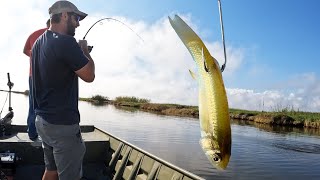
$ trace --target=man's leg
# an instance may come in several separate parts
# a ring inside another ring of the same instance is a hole
[[[44,174],[43,175],[42,180],[59,180],[57,170],[55,163],[53,152],[53,148],[49,145],[47,143],[52,139],[47,135],[46,130],[47,127],[45,121],[39,116],[37,116],[35,122],[35,124],[39,133],[39,135],[42,139],[42,146],[44,154],[45,170]]]
[[[58,180],[58,175],[57,171],[53,171],[45,170],[44,174],[42,178],[42,180]]]
[[[56,138],[57,146],[54,147],[53,151],[57,168],[58,174],[60,180],[79,180],[82,176],[82,165],[83,159],[86,149],[85,145],[82,139],[80,128],[78,124],[74,125],[59,125],[60,136],[58,140]]]
[[[51,124],[47,122],[38,115],[36,118],[36,123],[37,129],[39,134],[42,139],[42,142],[45,158],[46,171],[43,178],[46,176],[56,175],[53,171],[57,170],[59,180],[77,180],[81,178],[82,174],[82,163],[86,148],[82,138],[79,124],[71,125],[57,125]]]
[[[60,179],[58,177],[57,169],[55,164],[53,152],[53,148],[48,145],[44,142],[42,142],[43,144],[44,155],[45,167],[46,168],[44,174],[42,178],[42,180],[56,180]]]

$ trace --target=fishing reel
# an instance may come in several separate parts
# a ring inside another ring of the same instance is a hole
[[[11,74],[7,73],[8,77],[8,82],[7,84],[9,88],[8,94],[9,96],[9,109],[8,107],[9,112],[2,118],[0,120],[0,138],[5,138],[3,137],[10,136],[11,134],[12,127],[11,125],[13,116],[14,118],[14,113],[12,108],[11,105],[11,90],[14,84],[10,81],[10,75]]]
[[[93,48],[93,46],[87,46],[88,48],[89,53],[91,53],[91,52]]]
[[[13,111],[9,111],[6,115],[6,116],[0,119],[0,138],[4,137],[9,136],[11,135],[12,125],[11,127],[12,119],[14,115]]]

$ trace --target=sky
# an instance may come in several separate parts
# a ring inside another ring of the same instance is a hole
[[[133,1],[125,0],[73,0],[72,2],[82,11],[90,14],[80,24],[76,31],[75,39],[82,39],[90,27],[99,19],[109,17],[117,19],[129,26],[133,31],[119,22],[104,20],[94,26],[85,37],[89,44],[95,46],[91,53],[96,65],[96,77],[94,83],[86,83],[80,80],[79,87],[80,97],[90,97],[97,94],[106,96],[110,99],[120,96],[132,96],[149,99],[154,103],[171,103],[189,105],[198,105],[198,84],[190,76],[188,69],[194,70],[196,67],[188,51],[169,24],[168,17],[177,14],[184,19],[201,38],[212,55],[223,65],[224,60],[219,17],[218,0],[137,0]],[[230,108],[264,111],[269,111],[287,109],[316,112],[320,112],[320,22],[320,0],[308,0],[304,1],[292,0],[221,0],[227,56],[226,70],[222,73]],[[0,0],[0,9],[2,16],[0,50],[0,89],[7,89],[7,72],[11,74],[11,79],[14,84],[13,91],[23,91],[28,90],[29,58],[22,53],[25,41],[30,34],[36,30],[45,27],[45,22],[49,18],[48,9],[55,1],[51,0]],[[7,95],[0,92],[0,101]]]

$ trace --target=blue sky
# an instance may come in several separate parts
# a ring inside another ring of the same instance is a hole
[[[74,0],[73,3],[81,10],[89,14],[76,31],[75,39],[81,39],[92,24],[102,17],[112,17],[120,20],[128,25],[144,39],[144,43],[139,40],[136,35],[119,23],[107,21],[102,25],[98,25],[91,30],[87,37],[88,43],[95,46],[92,55],[96,63],[96,80],[93,84],[80,83],[80,96],[89,97],[95,94],[101,94],[112,98],[126,95],[147,98],[153,102],[186,104],[197,105],[197,84],[189,76],[188,69],[195,69],[192,58],[169,24],[166,17],[178,14],[193,28],[206,44],[212,55],[222,63],[223,57],[218,6],[217,0],[210,1],[206,0],[195,1],[187,0],[137,0],[133,1],[125,0],[98,0],[92,1]],[[288,107],[308,111],[320,111],[320,82],[319,78],[320,52],[320,1],[316,0],[299,1],[295,0],[221,0],[222,5],[228,61],[227,67],[223,75],[230,107],[261,110],[269,110]],[[1,28],[0,32],[4,38],[0,44],[0,89],[6,89],[6,72],[10,72],[15,83],[14,90],[28,90],[27,78],[28,74],[28,58],[22,54],[22,49],[27,36],[34,31],[43,27],[48,16],[48,7],[56,1],[50,0],[30,0],[26,1],[10,0],[1,0],[0,7],[3,13],[3,23],[9,28]],[[0,100],[6,95],[0,94]]]

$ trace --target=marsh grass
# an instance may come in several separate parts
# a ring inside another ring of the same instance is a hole
[[[257,111],[247,110],[240,109],[236,109],[230,108],[229,111],[230,114],[247,114],[253,116],[258,114],[262,112]]]
[[[283,106],[279,104],[274,107],[270,108],[272,111],[256,111],[230,108],[229,111],[231,117],[241,120],[257,121],[261,121],[261,123],[269,122],[273,123],[284,122],[288,122],[292,125],[301,125],[304,127],[320,128],[320,112],[307,112],[296,109],[292,106]],[[79,98],[80,101],[85,101],[90,102],[96,105],[103,105],[107,103],[112,104],[119,106],[134,108],[151,112],[163,114],[167,115],[180,116],[186,116],[191,117],[198,118],[199,116],[198,106],[193,106],[174,104],[165,104],[153,103],[148,99],[140,98],[132,96],[120,96],[115,98],[115,100],[111,100],[106,96],[99,95],[95,95],[90,98]],[[28,95],[29,91],[27,90],[23,92],[13,91],[11,92],[15,93]],[[0,90],[1,91],[7,92],[7,90]]]
[[[103,102],[105,102],[109,100],[109,98],[105,96],[97,95],[95,95],[91,97],[91,99],[102,103]]]
[[[97,95],[95,95],[90,98],[81,98],[80,96],[79,100],[82,101],[84,101],[89,102],[95,105],[99,105],[97,106],[103,105],[109,102],[109,98],[105,96]]]
[[[320,128],[320,113],[316,112],[307,112],[301,111],[298,109],[294,109],[293,106],[287,106],[285,107],[278,105],[276,107],[272,108],[272,110],[268,112],[262,111],[251,111],[236,109],[231,109],[230,112],[231,117],[238,119],[245,120],[249,120],[260,123],[278,125],[290,126],[314,128]]]
[[[298,109],[294,109],[293,106],[288,106],[284,107],[280,105],[271,108],[271,111],[258,111],[229,108],[230,117],[241,120],[247,120],[252,121],[257,123],[277,125],[303,127],[320,128],[320,113],[314,112],[303,112]],[[96,95],[91,98],[82,98],[83,100],[90,101],[94,101],[103,102],[107,101],[119,107],[128,107],[150,112],[160,114],[185,117],[191,117],[198,118],[199,116],[198,106],[193,106],[174,104],[170,104],[150,103],[150,100],[131,96],[124,96],[116,97],[114,101],[110,100],[106,97],[100,95]]]
[[[132,96],[131,97],[127,96],[120,96],[115,98],[115,102],[125,102],[140,103],[150,103],[150,100],[149,99],[139,98]]]
[[[282,106],[276,106],[276,108],[272,108],[274,109],[270,112],[268,112],[272,115],[286,115],[291,117],[296,120],[301,121],[309,121],[313,122],[318,121],[320,122],[320,113],[316,112],[309,112],[301,111],[298,109],[296,109],[292,106],[280,107]]]

